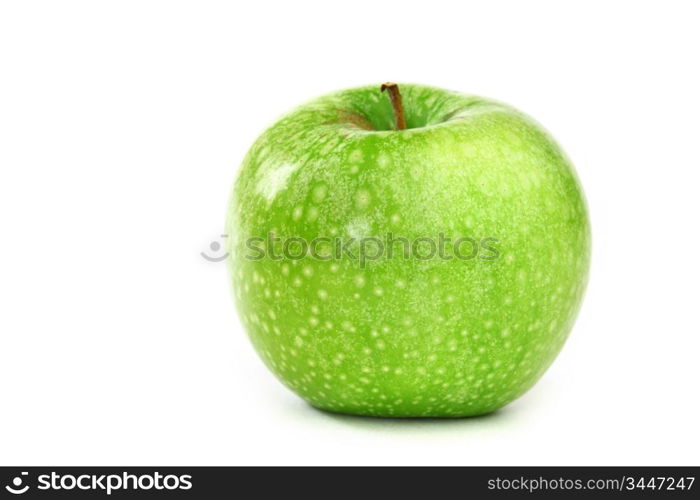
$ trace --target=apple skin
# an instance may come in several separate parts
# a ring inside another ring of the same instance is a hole
[[[513,401],[532,387],[554,360],[573,326],[586,287],[590,254],[590,230],[583,193],[571,163],[553,139],[535,121],[511,107],[492,100],[420,85],[400,84],[408,129],[396,131],[390,101],[377,85],[344,90],[312,100],[283,117],[259,137],[246,156],[235,183],[227,220],[230,277],[241,321],[262,360],[283,383],[315,407],[335,412],[386,417],[461,417],[489,413]],[[366,236],[436,237],[440,231],[453,237],[496,238],[498,258],[451,259],[385,258],[363,264],[346,256],[324,260],[309,257],[252,260],[248,238],[265,237],[271,232],[280,237],[300,237],[310,241],[315,237],[360,238]]]

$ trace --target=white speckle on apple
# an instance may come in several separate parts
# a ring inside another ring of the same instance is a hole
[[[318,208],[314,206],[310,206],[307,211],[307,215],[306,217],[307,221],[312,222],[316,220],[318,218],[319,214],[319,210]]]
[[[350,153],[348,158],[350,162],[357,163],[361,162],[363,158],[363,151],[360,149],[355,149]]]
[[[359,209],[363,209],[369,206],[371,202],[371,195],[369,191],[365,189],[361,189],[356,193],[355,202],[355,206]]]
[[[323,201],[327,193],[327,186],[324,184],[319,184],[314,188],[312,196],[314,202],[319,203]]]

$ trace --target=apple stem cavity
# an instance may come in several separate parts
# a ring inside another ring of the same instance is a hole
[[[381,92],[387,91],[392,105],[395,117],[396,130],[406,130],[406,124],[402,99],[398,85],[395,83],[388,82],[382,84],[380,88]]]

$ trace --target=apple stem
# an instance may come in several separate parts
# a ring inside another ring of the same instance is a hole
[[[393,109],[395,117],[396,130],[403,130],[407,128],[406,125],[404,111],[402,101],[402,97],[400,93],[398,85],[395,83],[389,82],[382,84],[380,88],[381,92],[388,91],[389,96]]]

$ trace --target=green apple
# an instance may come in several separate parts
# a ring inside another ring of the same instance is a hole
[[[249,150],[235,183],[227,221],[229,261],[233,289],[242,324],[263,361],[282,382],[315,407],[336,412],[389,417],[453,417],[485,414],[508,404],[532,387],[554,360],[570,332],[585,291],[590,257],[590,230],[583,193],[569,159],[539,124],[513,108],[493,100],[420,85],[388,85],[348,89],[317,98],[289,113],[263,133]]]

